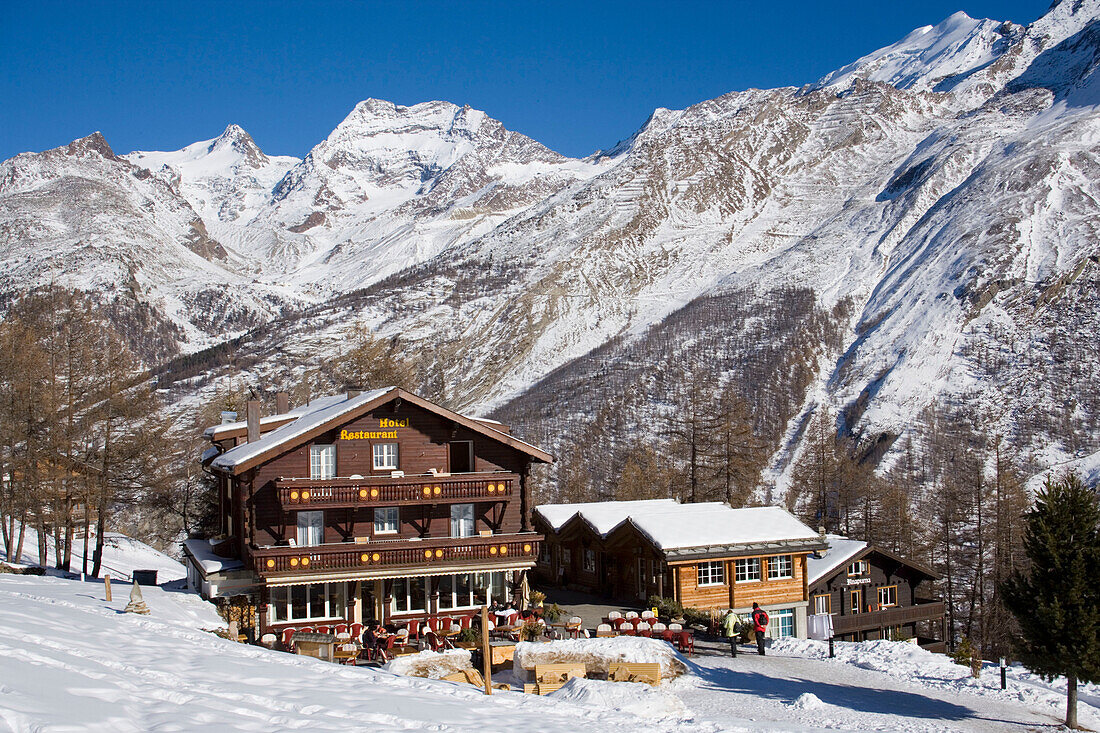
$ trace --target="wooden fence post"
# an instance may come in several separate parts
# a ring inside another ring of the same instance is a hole
[[[111,583],[111,578],[109,574],[104,576],[105,594],[105,599],[108,603],[112,601]]]
[[[487,605],[482,605],[481,612],[482,646],[483,662],[483,669],[486,695],[492,695],[491,667],[491,660],[489,640],[489,622]]]

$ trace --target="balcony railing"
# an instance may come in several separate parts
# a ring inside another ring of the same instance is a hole
[[[322,480],[315,479],[279,478],[275,483],[280,503],[285,508],[307,505],[313,508],[361,506],[391,506],[412,504],[500,500],[509,499],[518,483],[518,475],[514,473],[495,472],[491,473],[472,473],[441,476],[427,474],[395,478],[391,477],[338,478]]]
[[[303,547],[269,547],[252,549],[253,570],[263,576],[406,567],[429,575],[433,570],[475,563],[489,567],[514,565],[518,562],[535,561],[543,535],[530,533],[458,538],[441,538],[407,539],[333,544]]]
[[[944,614],[944,605],[942,601],[936,601],[908,606],[895,607],[863,613],[833,616],[833,631],[835,635],[845,634],[942,618]]]

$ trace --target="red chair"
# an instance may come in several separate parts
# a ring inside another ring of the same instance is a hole
[[[326,625],[319,625],[317,628],[317,633],[324,634],[328,634],[330,627]]]
[[[690,654],[694,653],[694,640],[692,632],[686,630],[680,632],[679,639],[679,647],[680,651]]]
[[[299,632],[304,633],[315,633],[315,628],[311,626],[307,626],[299,629]]]
[[[348,624],[342,623],[338,624],[334,627],[334,633],[338,635],[343,634],[349,633]]]
[[[504,625],[510,626],[515,625],[517,620],[519,616],[519,611],[515,611],[507,616]]]
[[[282,632],[282,644],[283,648],[290,652],[293,648],[292,642],[293,636],[297,633],[297,629],[293,628],[285,628]]]
[[[363,628],[363,623],[353,623],[350,630],[351,638],[354,640],[358,640],[362,634]]]
[[[442,650],[444,645],[443,643],[433,630],[429,630],[425,635],[425,640],[429,645],[432,651],[438,652]]]
[[[635,627],[631,624],[627,623],[620,624],[619,630],[620,635],[627,636],[636,636],[636,631]]]
[[[665,641],[671,644],[675,643],[676,641],[673,630],[665,629],[661,634],[661,638]]]

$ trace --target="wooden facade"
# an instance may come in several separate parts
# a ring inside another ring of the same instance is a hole
[[[330,623],[427,617],[446,611],[453,616],[484,601],[490,592],[500,601],[501,587],[515,588],[535,561],[542,538],[530,530],[528,480],[532,465],[553,460],[548,454],[511,436],[505,426],[461,416],[398,388],[327,399],[287,414],[211,428],[205,433],[217,451],[209,451],[204,462],[218,481],[223,535],[216,550],[239,560],[254,575],[260,633],[319,620]]]
[[[707,610],[731,609],[746,614],[754,601],[770,611],[791,612],[792,634],[805,636],[805,612],[808,602],[806,556],[821,544],[810,528],[804,528],[812,540],[801,540],[737,543],[733,537],[726,546],[703,548],[662,548],[628,518],[603,534],[579,512],[556,528],[537,507],[533,519],[534,529],[545,537],[535,574],[542,583],[586,592],[629,603],[640,603],[655,595],[674,599],[684,606]],[[742,580],[738,580],[740,565]]]
[[[864,546],[861,550],[837,558],[834,565],[823,572],[819,569],[809,587],[810,613],[820,612],[832,614],[834,637],[841,640],[856,641],[872,639],[915,639],[922,647],[935,651],[943,651],[945,647],[943,633],[944,603],[936,599],[930,586],[939,576],[929,569],[887,551],[871,546]]]

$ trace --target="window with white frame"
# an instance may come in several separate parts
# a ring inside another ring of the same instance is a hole
[[[897,606],[897,585],[887,586],[878,588],[878,603],[881,608]]]
[[[815,595],[812,597],[814,614],[831,614],[831,594],[823,594],[821,595]]]
[[[329,444],[315,444],[310,446],[310,478],[316,480],[322,480],[334,478],[336,474],[336,446]]]
[[[583,571],[590,573],[594,573],[596,568],[595,551],[591,549],[585,549],[583,557]]]
[[[412,578],[396,578],[393,582],[393,611],[397,613],[423,611],[427,609],[427,602],[426,577],[414,577]]]
[[[866,575],[870,573],[869,561],[865,560],[860,560],[849,564],[847,572],[848,576],[857,576]]]
[[[767,576],[769,580],[786,579],[793,578],[793,559],[791,555],[779,555],[768,558],[768,569]]]
[[[270,621],[274,623],[297,621],[308,621],[341,619],[346,617],[346,609],[345,582],[274,587],[270,589],[269,600]]]
[[[373,455],[373,466],[374,470],[398,470],[398,443],[376,443],[372,445]]]
[[[399,529],[399,507],[381,507],[374,510],[374,535],[397,533]]]
[[[314,510],[316,511],[298,511],[296,519],[296,541],[298,546],[313,546],[323,544],[324,524],[324,511]]]
[[[697,586],[712,586],[725,584],[725,578],[724,563],[721,561],[709,561],[697,564]]]
[[[767,627],[768,634],[770,638],[783,638],[795,636],[794,623],[794,613],[793,609],[777,609],[769,613],[769,623]]]
[[[761,565],[760,558],[742,558],[735,560],[735,578],[737,583],[761,581]]]
[[[462,537],[470,537],[474,535],[474,508],[473,504],[456,504],[451,506],[450,513],[451,537],[461,538]]]

